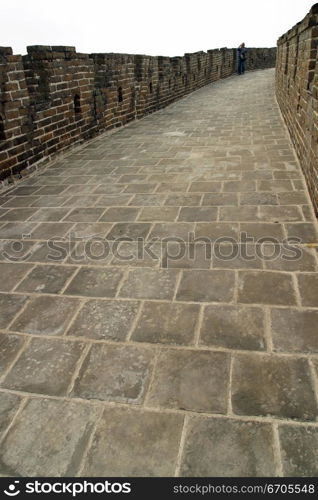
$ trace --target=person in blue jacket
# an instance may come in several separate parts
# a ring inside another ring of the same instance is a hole
[[[245,47],[245,43],[243,43],[238,47],[237,51],[238,57],[238,74],[240,75],[245,73],[245,65],[247,49]]]

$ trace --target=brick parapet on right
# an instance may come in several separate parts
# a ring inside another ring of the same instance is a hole
[[[276,76],[276,94],[279,105],[287,126],[305,177],[316,214],[318,214],[318,2],[311,9],[304,19],[279,38],[277,43]]]

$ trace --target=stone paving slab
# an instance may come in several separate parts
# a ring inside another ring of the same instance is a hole
[[[12,476],[316,476],[318,472],[317,454],[318,418],[318,345],[317,341],[318,289],[318,234],[316,220],[301,171],[274,98],[274,71],[264,69],[211,84],[162,110],[113,133],[101,135],[0,196],[0,474]]]

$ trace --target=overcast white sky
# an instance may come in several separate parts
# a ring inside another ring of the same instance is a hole
[[[304,17],[315,2],[314,0],[122,0],[55,0],[51,3],[40,0],[11,0],[10,3],[2,0],[0,46],[11,46],[16,54],[26,53],[26,45],[69,45],[76,46],[78,52],[120,52],[124,53],[175,56],[185,53],[221,47],[236,47],[243,41],[250,47],[267,47],[276,45],[277,38]]]

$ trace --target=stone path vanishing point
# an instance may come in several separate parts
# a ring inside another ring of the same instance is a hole
[[[315,221],[304,180],[274,98],[274,70],[262,70],[209,85],[161,111],[111,134],[101,136],[32,178],[27,179],[1,198],[0,327],[0,462],[2,475],[105,476],[302,476],[318,474],[317,374],[318,366],[318,310],[317,235]],[[205,238],[206,243],[159,243],[164,237],[185,239]],[[152,248],[153,255],[141,255],[142,242],[157,236],[157,243]],[[288,249],[283,241],[286,237],[298,238]],[[107,256],[107,242],[116,246]],[[210,252],[208,242],[219,239]],[[181,258],[171,257],[183,247]],[[131,239],[117,244],[118,237]],[[48,245],[48,238],[60,239]]]

